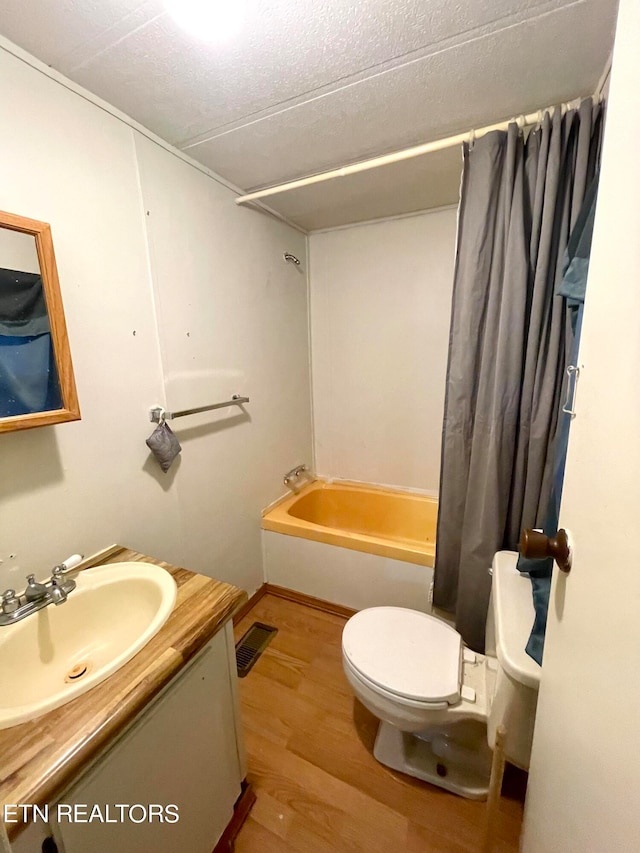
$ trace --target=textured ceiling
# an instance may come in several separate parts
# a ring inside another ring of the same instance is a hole
[[[617,0],[290,0],[250,0],[243,31],[222,45],[198,41],[187,34],[168,15],[161,0],[0,0],[0,33],[240,187],[249,190],[454,133],[593,92],[611,51]],[[274,196],[268,204],[312,228],[380,215],[386,198],[388,212],[402,212],[401,195],[411,192],[404,209],[414,209],[418,199],[411,181],[439,171],[417,163],[399,170],[396,198],[390,175],[373,173],[335,191],[335,223],[331,222],[332,189],[300,192],[297,199]],[[458,188],[450,182],[419,198],[429,207]],[[325,212],[314,218],[315,206]]]
[[[450,205],[458,202],[462,165],[462,152],[459,146],[380,168],[290,191],[264,200],[273,208],[308,231],[339,226],[364,220],[381,218]]]

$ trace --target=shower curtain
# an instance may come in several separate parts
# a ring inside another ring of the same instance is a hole
[[[565,371],[572,335],[565,300],[554,293],[562,278],[564,253],[588,186],[595,175],[602,131],[602,108],[587,98],[577,110],[548,112],[526,138],[515,122],[505,131],[491,132],[463,150],[464,161],[446,384],[434,590],[434,605],[455,613],[456,625],[467,645],[478,651],[484,651],[484,631],[491,584],[488,572],[495,550],[516,548],[522,527],[541,527],[548,502],[553,474],[553,453]]]

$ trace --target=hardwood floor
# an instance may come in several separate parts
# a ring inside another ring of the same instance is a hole
[[[464,799],[386,768],[375,761],[372,752],[378,721],[354,698],[341,668],[341,632],[346,619],[266,594],[235,628],[237,640],[255,620],[275,626],[280,630],[247,677],[239,680],[248,764],[248,777],[255,787],[257,802],[236,840],[236,853],[357,853],[396,853],[476,853],[480,847],[486,804]],[[524,775],[510,767],[503,790],[496,853],[517,851],[524,796]]]

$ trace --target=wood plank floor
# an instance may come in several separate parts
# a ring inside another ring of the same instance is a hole
[[[341,634],[345,619],[266,594],[235,628],[237,640],[255,620],[275,626],[280,630],[247,677],[239,681],[248,765],[248,779],[254,784],[258,799],[236,842],[236,853],[265,853],[293,851],[300,853],[389,853],[394,850],[415,853],[477,853],[482,836],[485,805],[461,798],[381,766],[371,755],[378,721],[354,698],[341,667]],[[496,853],[517,851],[524,796],[525,775],[510,767],[503,790]]]

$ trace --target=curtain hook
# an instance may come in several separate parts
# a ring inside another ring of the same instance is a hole
[[[472,148],[476,140],[476,131],[475,129],[471,129],[469,133],[468,142],[469,147]]]
[[[544,118],[543,110],[542,109],[538,109],[537,114],[537,122],[538,126],[542,126]]]
[[[523,131],[526,125],[525,115],[521,114],[516,119],[518,127],[519,127],[520,131]]]

